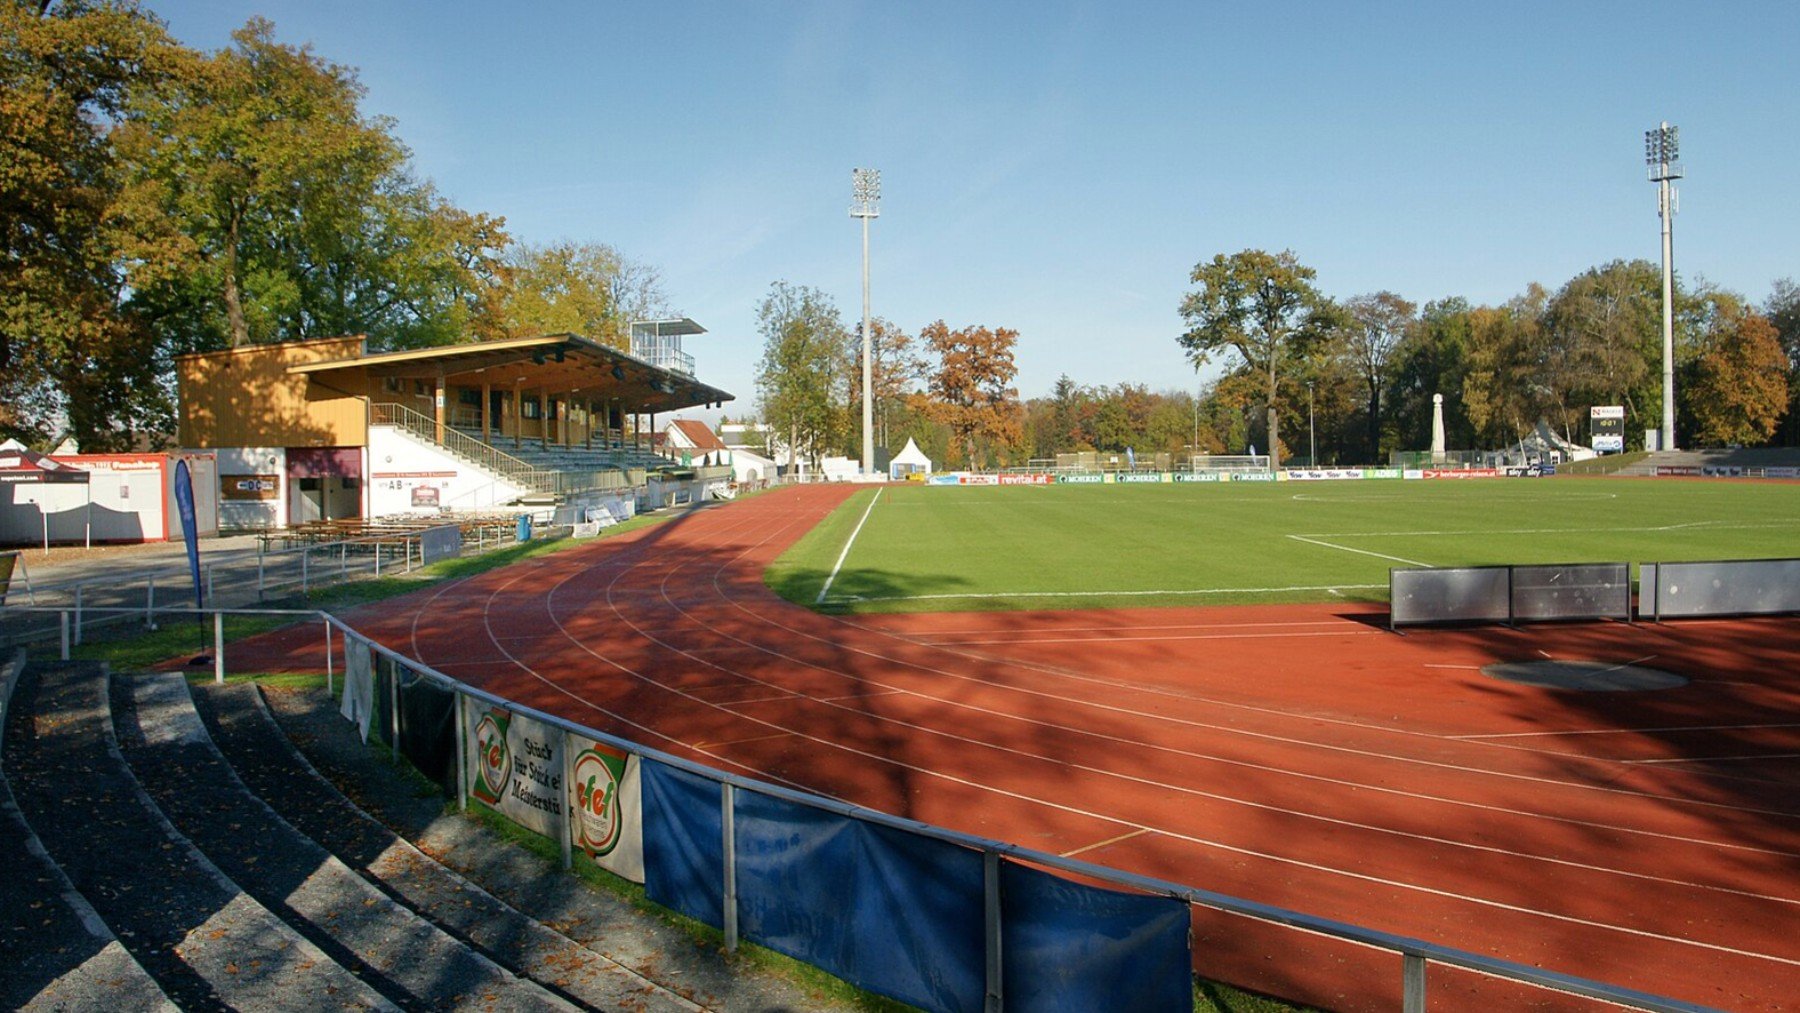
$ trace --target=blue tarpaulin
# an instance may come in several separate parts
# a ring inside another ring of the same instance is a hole
[[[1189,1011],[1193,1004],[1188,903],[1176,898],[1126,893],[1073,882],[1014,863],[1002,867],[1003,956],[1005,1008],[1010,1011]]]
[[[983,940],[983,862],[979,851],[748,792],[740,792],[736,812],[740,926],[746,938],[822,968],[861,987],[931,1010],[980,1011],[985,995],[985,950]]]
[[[981,1011],[986,989],[983,857],[977,850],[740,789],[734,810],[739,926],[742,937],[812,964],[862,987],[932,1011]],[[1188,905],[1180,899],[1127,893],[1083,885],[1015,863],[1001,864],[1003,983],[1006,1008],[1025,1011],[1189,1010],[1192,1002]],[[642,764],[645,888],[650,900],[714,926],[723,925],[723,854],[719,783],[646,759]]]
[[[715,927],[723,927],[723,878],[721,792],[720,784],[647,759],[640,763],[646,894],[654,902]]]

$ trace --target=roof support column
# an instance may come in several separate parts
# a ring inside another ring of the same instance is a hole
[[[482,442],[486,444],[491,444],[491,384],[484,381],[482,388],[481,400]]]
[[[446,389],[444,377],[441,374],[434,379],[434,421],[436,442],[441,445],[445,442]]]

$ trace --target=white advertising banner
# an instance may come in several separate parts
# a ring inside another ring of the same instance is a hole
[[[572,744],[580,748],[572,762],[570,801],[575,817],[571,824],[572,843],[597,865],[635,883],[644,883],[641,792],[638,757],[579,736]]]
[[[467,752],[471,766],[469,781],[472,796],[519,824],[554,839],[559,835],[560,807],[565,797],[563,781],[562,732],[539,722],[465,697],[466,725],[471,740]]]

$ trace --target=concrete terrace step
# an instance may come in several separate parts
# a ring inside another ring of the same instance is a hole
[[[765,1013],[796,1010],[852,1010],[866,1007],[818,992],[730,958],[720,947],[704,944],[667,921],[638,911],[625,899],[577,883],[551,861],[503,839],[477,821],[444,814],[442,796],[424,794],[386,759],[386,750],[374,751],[358,740],[354,727],[340,717],[335,701],[314,690],[265,690],[262,697],[288,740],[331,782],[344,786],[361,806],[418,848],[515,909],[663,987],[666,1000],[692,1000],[684,1008]]]
[[[400,1006],[409,1009],[466,1009],[553,1010],[573,1008],[535,983],[518,978],[385,895],[291,825],[243,785],[215,747],[196,712],[183,676],[175,674],[114,678],[113,688],[115,722],[124,754],[168,819],[246,891],[338,962]]]
[[[139,785],[116,745],[109,708],[106,668],[96,663],[30,664],[12,699],[4,751],[5,769],[22,814],[71,882],[169,998],[186,1009],[256,1008],[391,1009],[395,1007],[241,891],[170,825]]]
[[[17,807],[6,778],[0,772],[0,854],[8,857],[0,894],[0,1009],[46,1010],[102,1007],[122,1011],[162,1011],[176,1008],[125,948],[51,858]],[[21,650],[0,666],[0,718],[25,661]]]
[[[573,999],[602,1009],[695,1010],[695,1004],[534,920],[422,853],[345,797],[293,747],[269,713],[256,686],[197,686],[196,702],[213,739],[248,785],[279,804],[287,820],[408,906],[478,946],[510,968],[553,987]]]

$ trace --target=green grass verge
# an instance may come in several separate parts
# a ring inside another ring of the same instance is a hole
[[[883,491],[824,600],[825,609],[854,612],[933,611],[1328,601],[1386,602],[1389,570],[1393,567],[1789,557],[1800,548],[1800,488],[1786,483],[1696,482],[1556,478],[1453,481],[1366,481],[1021,487],[888,487]],[[780,558],[764,575],[770,587],[788,599],[811,607],[875,491],[855,495]]]

